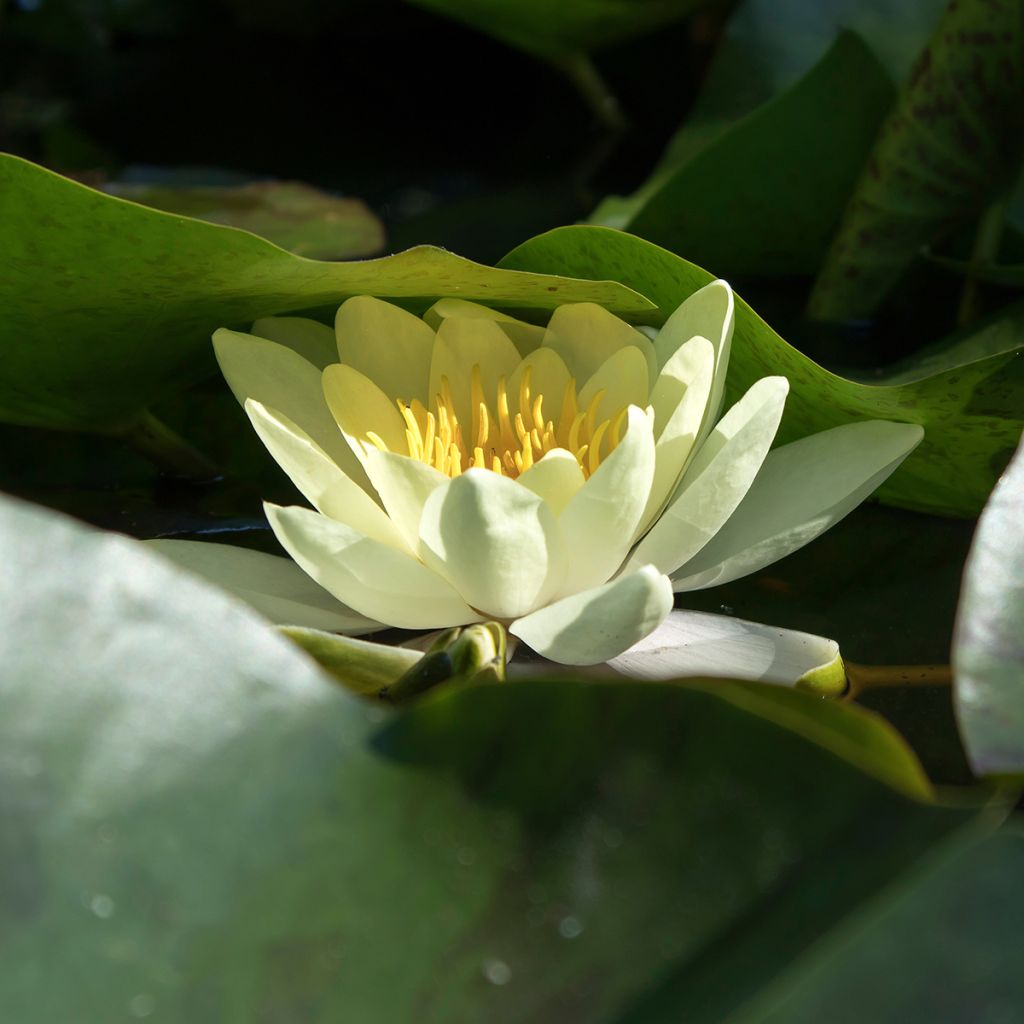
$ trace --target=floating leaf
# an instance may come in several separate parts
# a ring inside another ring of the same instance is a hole
[[[648,183],[631,199],[606,201],[591,220],[623,228],[677,252],[683,252],[722,275],[782,275],[815,272],[894,94],[886,72],[860,38],[845,31],[811,71],[788,91],[740,121],[697,152],[666,158]]]
[[[0,780],[5,826],[0,835],[0,1018],[19,1021],[114,1020],[155,1013],[168,1020],[398,1021],[612,1020],[678,972],[731,979],[689,1020],[721,1021],[790,967],[974,814],[910,801],[807,739],[814,698],[773,690],[765,717],[738,692],[684,686],[552,679],[446,689],[401,713],[387,713],[345,693],[298,650],[234,601],[121,537],[94,533],[48,512],[0,501],[0,707]],[[886,745],[888,728],[861,715],[858,743]],[[793,732],[779,724],[787,708],[800,719]],[[861,714],[832,704],[832,716]]]
[[[151,210],[92,190],[13,156],[0,156],[0,246],[5,258],[5,272],[0,282],[0,419],[32,425],[94,429],[122,427],[157,398],[213,371],[210,332],[223,325],[245,326],[261,316],[338,304],[351,294],[374,294],[424,308],[437,296],[452,295],[516,309],[542,311],[567,301],[596,301],[624,314],[643,316],[650,303],[616,283],[578,282],[498,271],[426,245],[381,259],[349,263],[318,262],[298,257],[246,232]]]
[[[1008,189],[1018,169],[1024,130],[1024,25],[1018,0],[957,0],[949,4],[878,138],[812,292],[807,311],[822,320],[843,320],[870,315],[924,246],[976,215],[1002,191]]]
[[[279,182],[267,181],[234,186],[199,185],[188,186],[128,184],[106,186],[108,193],[154,208],[252,232],[298,255],[320,260],[340,260],[377,254],[385,247],[383,225],[361,200],[341,198],[300,182]]]
[[[1024,306],[1005,314],[1010,320],[980,328],[976,336],[959,337],[953,355],[936,355],[916,369],[905,369],[891,380],[881,376],[869,384],[837,377],[789,345],[739,298],[728,382],[729,393],[734,400],[758,378],[776,373],[789,377],[791,389],[778,439],[791,440],[852,420],[877,418],[920,423],[927,431],[921,444],[877,493],[882,500],[906,507],[945,514],[974,515],[979,511],[1018,440],[1024,419],[1020,398],[1024,369],[1020,354]],[[617,279],[651,297],[666,317],[684,298],[713,279],[706,271],[647,241],[606,228],[581,226],[556,229],[524,243],[500,262],[506,268]]]
[[[1024,529],[1024,447],[1020,448],[995,488],[979,522],[966,569],[953,647],[955,690],[959,723],[971,764],[977,775],[1024,776]]]

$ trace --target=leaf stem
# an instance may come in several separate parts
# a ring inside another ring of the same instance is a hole
[[[582,51],[549,58],[550,64],[562,73],[575,87],[595,115],[610,132],[620,134],[628,127],[628,123],[617,97],[609,88],[589,56]]]
[[[962,328],[976,321],[982,312],[981,305],[982,283],[971,268],[994,264],[997,260],[1004,227],[1008,199],[1004,196],[992,203],[984,213],[979,222],[970,258],[970,266],[964,283],[957,315],[957,325]]]
[[[201,452],[151,413],[146,410],[130,426],[118,434],[134,449],[166,472],[179,477],[195,480],[210,480],[222,475],[219,467]]]
[[[926,686],[941,686],[950,685],[952,681],[950,665],[862,665],[846,661],[845,666],[849,687],[844,699],[855,700],[863,691],[872,689]]]

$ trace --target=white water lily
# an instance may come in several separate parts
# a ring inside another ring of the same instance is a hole
[[[334,331],[314,321],[287,317],[257,321],[250,335],[221,329],[213,337],[221,369],[266,447],[314,508],[265,506],[274,534],[294,561],[206,544],[162,542],[163,552],[231,588],[278,622],[358,633],[386,626],[425,630],[496,619],[530,647],[555,662],[582,665],[609,661],[652,634],[669,615],[675,591],[700,589],[754,572],[815,538],[873,491],[922,438],[920,426],[876,421],[846,425],[771,450],[789,386],[780,375],[760,379],[719,419],[733,328],[733,294],[718,280],[687,298],[652,339],[596,304],[561,305],[542,329],[463,300],[441,299],[421,319],[393,304],[361,295],[339,308]],[[679,611],[685,635],[719,636],[729,620]],[[754,673],[739,653],[712,659],[720,673],[767,679],[764,664]]]

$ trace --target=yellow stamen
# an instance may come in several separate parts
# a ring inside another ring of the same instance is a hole
[[[371,431],[367,431],[366,436],[371,443],[381,451],[386,452],[389,450],[382,438],[375,432]]]
[[[589,474],[593,474],[596,470],[600,462],[600,450],[602,440],[610,425],[610,420],[605,420],[600,425],[595,432],[590,443],[588,458],[588,468]]]

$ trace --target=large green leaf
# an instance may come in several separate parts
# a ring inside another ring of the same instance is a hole
[[[591,220],[621,227],[691,258],[723,275],[783,275],[816,271],[880,124],[893,98],[893,89],[882,67],[860,38],[846,31],[807,75],[774,102],[766,104],[694,154],[665,161],[648,184],[630,199],[606,201]]]
[[[996,486],[980,520],[965,572],[953,649],[957,710],[963,737],[972,766],[978,775],[1024,776],[1024,450],[1022,446]]]
[[[398,299],[420,308],[438,295],[456,295],[512,308],[547,310],[564,301],[593,300],[625,313],[643,315],[649,303],[615,283],[596,284],[497,271],[429,246],[366,262],[328,263],[300,258],[246,232],[153,210],[94,191],[13,156],[0,156],[0,244],[6,268],[0,282],[0,419],[40,426],[100,428],[120,426],[162,395],[213,370],[209,336],[220,325],[240,326],[266,315],[337,304],[349,295],[363,293]]]
[[[773,694],[768,718],[727,689],[552,679],[445,690],[404,712],[387,714],[332,685],[306,657],[236,603],[166,565],[139,545],[6,500],[0,504],[0,788],[5,827],[0,833],[0,1018],[26,1024],[147,1017],[175,1022],[322,1021],[612,1021],[668,978],[687,971],[705,986],[687,1020],[717,1022],[757,993],[973,815],[913,802],[777,722],[785,704],[806,724],[818,703],[798,693]],[[887,728],[852,708],[832,706],[836,715],[859,716],[858,744],[875,745]]]
[[[631,36],[639,35],[686,16],[705,7],[722,4],[722,0],[560,0],[554,3],[549,0],[409,0],[414,4],[469,24],[517,48],[541,57],[556,57],[597,48]]]
[[[789,377],[791,389],[779,439],[790,440],[852,420],[878,418],[921,423],[927,432],[924,441],[879,491],[881,499],[901,506],[946,514],[973,515],[979,511],[1016,444],[1024,421],[1024,407],[1020,398],[1024,384],[1024,360],[1020,359],[1022,310],[1014,311],[1012,326],[984,328],[974,342],[969,338],[958,341],[954,366],[936,356],[925,371],[903,373],[891,383],[881,376],[872,385],[846,379],[829,372],[789,345],[740,299],[728,381],[729,396],[736,399],[756,378],[779,373]],[[644,293],[657,303],[664,318],[687,296],[713,278],[706,271],[645,240],[606,228],[582,226],[557,229],[522,244],[499,264],[514,269],[616,279]]]
[[[956,225],[980,213],[984,206],[1010,187],[1018,169],[1024,130],[1024,13],[1016,0],[960,0],[949,4],[878,138],[816,282],[808,306],[811,316],[832,321],[870,315],[920,251]]]

